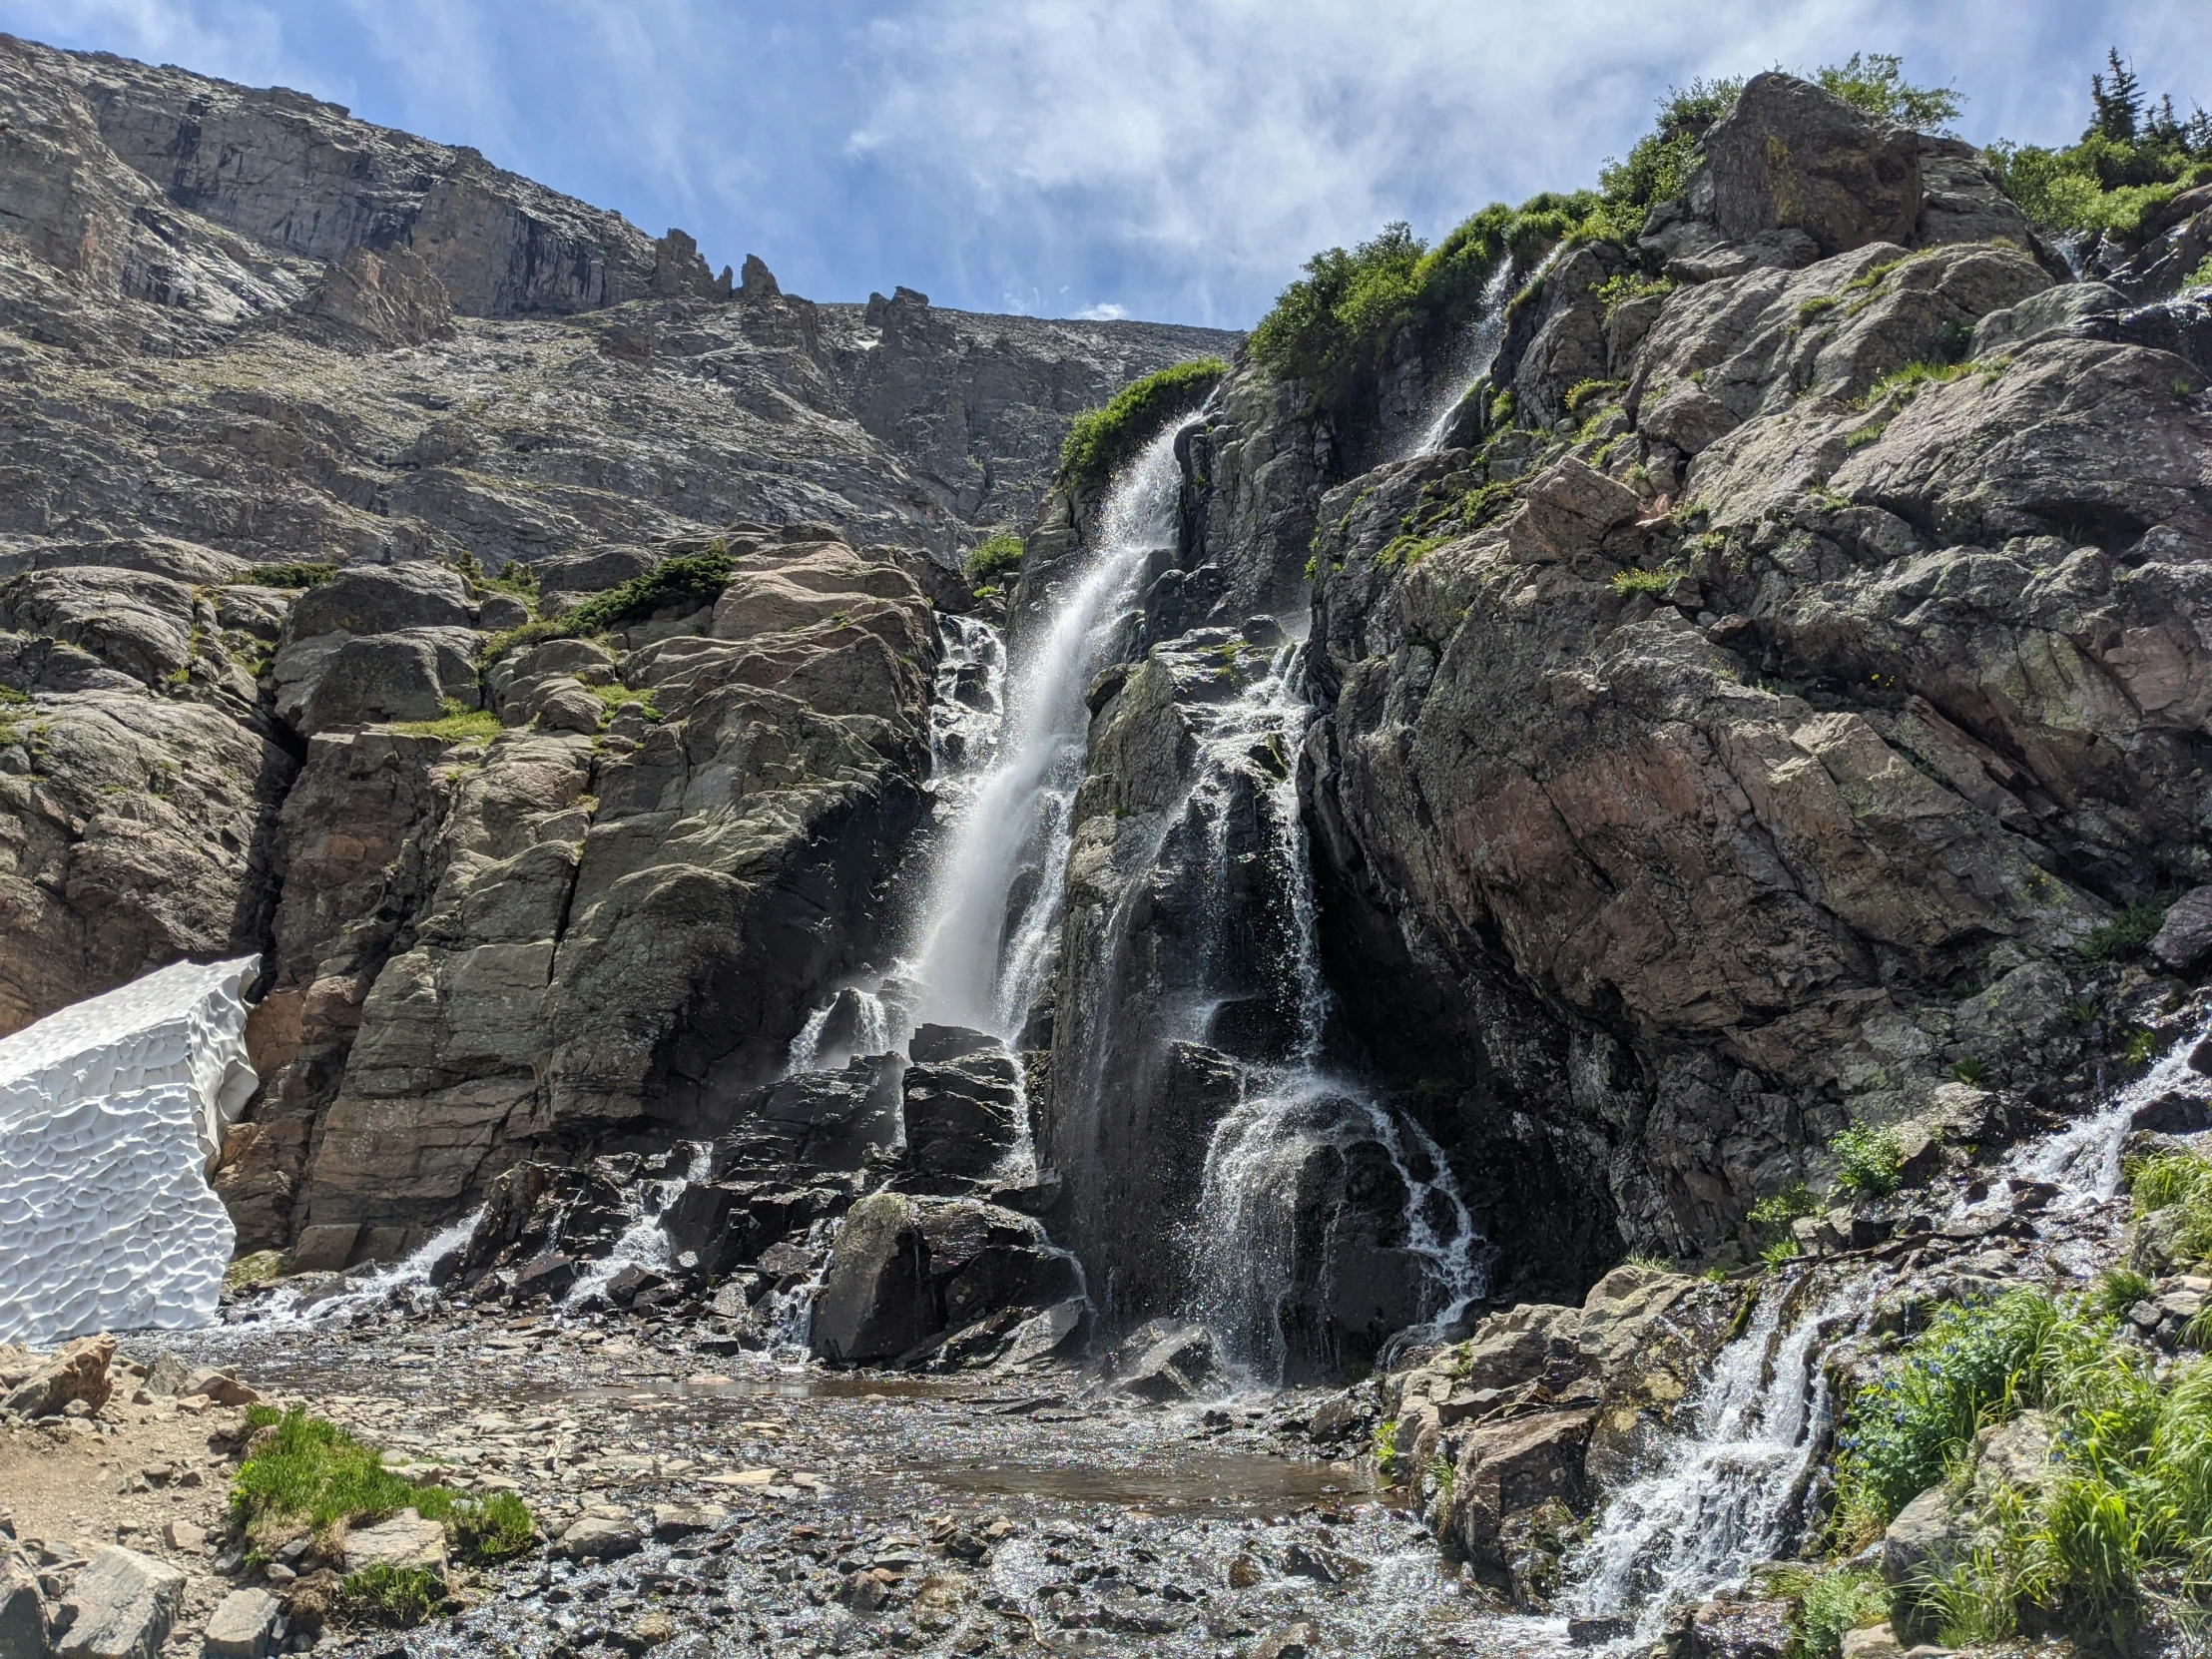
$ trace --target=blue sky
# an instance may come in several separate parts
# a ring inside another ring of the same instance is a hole
[[[659,231],[681,224],[718,268],[758,252],[792,292],[847,300],[902,282],[963,307],[1249,325],[1314,249],[1354,241],[1400,217],[1431,238],[1486,202],[1590,182],[1601,160],[1634,142],[1666,87],[1697,76],[1816,65],[1860,49],[1903,53],[1913,79],[1952,83],[1968,100],[1959,128],[1974,140],[2069,141],[2086,121],[2086,77],[2110,42],[2131,54],[2147,87],[2212,104],[2212,87],[2170,80],[2212,62],[2212,6],[2200,0],[1,0],[0,29],[62,46],[103,49],[256,85],[284,84],[349,106],[357,116],[483,150],[492,160]]]

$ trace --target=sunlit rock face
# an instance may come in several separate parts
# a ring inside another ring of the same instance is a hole
[[[0,1042],[0,1341],[38,1347],[104,1329],[185,1328],[212,1322],[235,1238],[233,1224],[205,1178],[224,1131],[259,1085],[246,1053],[243,984],[259,963],[252,955],[214,964],[179,963],[59,1011]]]

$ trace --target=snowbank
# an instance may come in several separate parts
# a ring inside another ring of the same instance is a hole
[[[235,1240],[233,1224],[205,1178],[224,1131],[259,1085],[243,1041],[247,1010],[240,990],[259,958],[247,957],[210,965],[179,963],[60,1011],[0,1041],[0,1342],[42,1347],[104,1329],[183,1328],[212,1323]]]

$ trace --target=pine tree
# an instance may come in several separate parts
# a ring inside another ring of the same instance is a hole
[[[2212,114],[2204,110],[2202,106],[2193,104],[2191,117],[2182,125],[2180,137],[2183,147],[2193,156],[2212,155]]]
[[[2115,46],[2108,50],[2109,81],[2105,74],[2093,73],[2091,77],[2092,98],[2095,114],[2091,127],[2084,137],[2099,135],[2122,143],[2133,143],[2137,136],[2143,108],[2143,100],[2138,81],[2130,66],[2122,60]]]

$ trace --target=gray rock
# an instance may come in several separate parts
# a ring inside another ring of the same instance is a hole
[[[324,635],[305,643],[308,652],[288,645],[277,659],[278,708],[305,736],[374,723],[435,720],[452,704],[474,709],[479,698],[474,656],[475,636],[464,629],[423,627],[358,638]],[[335,638],[336,644],[320,650],[321,642]]]
[[[2048,337],[2073,334],[2082,319],[2118,313],[2127,303],[2122,295],[2107,284],[2091,281],[2060,283],[2015,304],[1989,312],[1975,324],[1969,349],[1974,359],[1992,358],[2004,352],[2019,349]]]
[[[471,622],[466,589],[459,574],[443,564],[419,559],[386,566],[358,566],[340,570],[333,578],[305,592],[293,603],[286,622],[286,639],[301,640],[336,632],[362,637],[423,628],[468,628]]]
[[[2199,886],[2188,891],[2169,908],[2159,929],[2149,943],[2151,953],[2176,972],[2189,972],[2212,956],[2212,886]]]
[[[1000,1047],[997,1039],[985,1033],[961,1027],[924,1023],[916,1026],[908,1042],[907,1055],[910,1060],[919,1064],[934,1064],[992,1052]]]
[[[1876,242],[1906,243],[1914,236],[1923,210],[1919,138],[1903,128],[1869,118],[1809,83],[1778,71],[1752,76],[1735,105],[1706,135],[1685,192],[1690,211],[1732,239],[1745,240],[1777,230],[1800,230],[1825,258]]]
[[[909,1167],[921,1182],[975,1182],[989,1173],[1019,1140],[1023,1129],[1022,1094],[1016,1059],[1002,1052],[970,1052],[957,1060],[908,1066],[902,1080],[902,1110]]]
[[[105,1334],[73,1341],[37,1367],[0,1400],[0,1409],[31,1418],[60,1414],[70,1405],[80,1403],[90,1412],[97,1412],[108,1403],[115,1389],[111,1370],[117,1347],[115,1338]]]
[[[233,1590],[217,1605],[205,1629],[203,1651],[208,1659],[264,1659],[273,1649],[282,1604],[266,1590],[248,1587]]]
[[[553,1546],[555,1553],[572,1560],[596,1560],[617,1558],[636,1553],[643,1546],[644,1533],[624,1509],[612,1506],[593,1506],[587,1508],[563,1530]]]
[[[1905,1506],[1887,1528],[1881,1546],[1881,1562],[1886,1581],[1895,1589],[1910,1586],[1933,1574],[1946,1570],[1963,1551],[1972,1526],[1943,1487],[1937,1486],[1925,1491]]]
[[[1793,1647],[1792,1602],[1784,1600],[1737,1601],[1717,1600],[1699,1606],[1692,1627],[1694,1650],[1703,1659],[1782,1659]]]
[[[1141,1399],[1162,1403],[1194,1398],[1223,1389],[1227,1382],[1227,1370],[1218,1340],[1209,1328],[1190,1322],[1155,1321],[1133,1332],[1114,1356],[1111,1373],[1116,1389]]]
[[[95,1548],[72,1585],[61,1612],[67,1627],[54,1646],[54,1653],[67,1659],[156,1659],[168,1639],[182,1605],[188,1575],[153,1558],[117,1545]]]
[[[373,1525],[347,1532],[343,1545],[344,1572],[351,1574],[379,1564],[401,1569],[427,1569],[442,1575],[447,1562],[444,1527],[409,1508]]]

